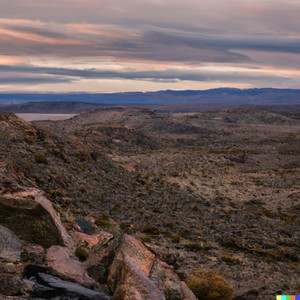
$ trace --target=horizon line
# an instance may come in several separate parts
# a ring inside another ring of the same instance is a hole
[[[52,95],[59,94],[88,94],[93,95],[108,94],[106,95],[113,94],[130,94],[139,93],[144,94],[148,93],[169,92],[167,91],[178,92],[184,92],[189,91],[193,92],[202,91],[210,91],[223,89],[226,90],[241,90],[239,91],[255,90],[300,90],[300,88],[288,88],[266,87],[260,87],[246,88],[224,87],[216,87],[218,88],[204,89],[174,89],[158,90],[140,91],[136,90],[136,91],[114,92],[99,92],[77,91],[58,92],[48,91],[0,91],[0,94],[54,94]]]

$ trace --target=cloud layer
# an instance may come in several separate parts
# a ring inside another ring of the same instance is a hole
[[[130,0],[126,1],[90,0],[59,0],[46,1],[42,0],[14,1],[0,0],[0,90],[19,89],[70,91],[77,90],[111,92],[123,90],[140,90],[170,88],[207,88],[221,86],[252,87],[257,86],[300,87],[300,37],[298,31],[300,24],[300,2],[293,0],[282,1],[274,0],[204,0],[200,1],[192,0],[181,1],[173,0]],[[105,81],[107,90],[102,86]]]

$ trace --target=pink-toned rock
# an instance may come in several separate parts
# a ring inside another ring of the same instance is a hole
[[[52,204],[44,195],[40,190],[32,188],[27,188],[21,192],[10,194],[1,195],[0,200],[0,223],[11,230],[21,239],[33,244],[37,244],[47,248],[53,245],[64,245],[72,248],[74,244],[71,238],[61,222],[59,214],[55,211]],[[19,221],[14,223],[14,219]]]
[[[92,249],[91,248],[99,244],[107,243],[109,241],[113,238],[113,235],[109,233],[103,231],[100,233],[92,235],[84,234],[86,233],[78,232],[77,231],[72,234],[72,237],[78,246],[79,245],[85,244],[88,248]]]
[[[119,278],[118,279],[119,283],[115,291],[113,299],[128,300],[153,300],[151,299],[160,300],[165,300],[165,296],[155,285],[144,273],[130,256],[125,255],[123,258],[123,266],[117,264],[120,268],[118,271]]]
[[[180,281],[179,277],[174,272],[168,265],[162,262],[139,241],[132,236],[124,235],[111,267],[108,279],[108,283],[111,289],[114,293],[113,299],[124,300],[165,299],[188,300],[195,300],[197,299],[184,283]]]
[[[64,279],[73,281],[86,286],[92,286],[97,285],[95,281],[90,277],[88,275],[83,265],[79,261],[72,258],[67,248],[59,246],[53,246],[48,249],[46,256],[46,262],[60,277]]]
[[[116,253],[115,261],[122,260],[124,256],[128,257],[135,261],[135,262],[139,269],[143,272],[145,276],[149,276],[153,264],[155,260],[155,255],[151,252],[138,240],[133,237],[126,234],[124,234],[122,239],[120,248],[119,249],[117,255]]]
[[[70,248],[74,247],[74,243],[62,223],[59,215],[55,210],[53,207],[52,203],[46,198],[42,192],[38,192],[35,196],[35,201],[44,207],[48,212],[51,216],[62,238],[65,245],[66,246]]]
[[[114,292],[114,298],[117,299],[127,300],[158,299],[165,299],[164,296],[149,278],[152,265],[155,259],[155,255],[148,250],[136,239],[128,235],[124,235],[122,239],[120,247],[117,252],[109,273],[108,282],[109,286]]]
[[[84,263],[89,275],[99,283],[106,284],[110,265],[112,264],[115,254],[119,246],[121,238],[121,234],[120,231],[116,230],[113,235],[104,231],[100,232],[101,238],[100,242],[89,249],[89,255],[87,259]]]
[[[34,197],[41,191],[35,188],[27,188],[23,190],[22,191],[11,194],[6,194],[5,197],[7,198],[16,199],[20,199],[30,197],[34,198]]]
[[[197,299],[190,289],[186,285],[184,282],[182,282],[178,276],[169,265],[163,262],[156,258],[152,268],[150,277],[157,287],[166,295],[168,299],[176,299],[193,300],[197,300]]]
[[[20,197],[14,194],[8,195],[7,194],[0,197],[0,224],[10,229],[19,239],[33,244],[37,244],[47,248],[53,245],[63,245],[64,243],[60,233],[54,222],[52,217],[46,209],[42,205],[35,201],[33,197],[30,196]]]
[[[108,280],[109,285],[112,289],[114,291],[114,295],[113,299],[124,300],[146,300],[150,299],[163,300],[165,299],[164,295],[155,285],[146,274],[147,272],[149,275],[150,270],[147,265],[148,261],[139,265],[135,259],[126,253],[123,248],[123,250],[119,251],[113,263],[111,268],[110,273]],[[141,263],[141,259],[139,262]]]

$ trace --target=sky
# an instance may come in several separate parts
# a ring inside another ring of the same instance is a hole
[[[223,87],[250,88],[257,87],[300,88],[300,0],[294,0],[111,0],[0,0],[0,92],[10,91],[39,92],[102,92],[152,91],[169,89],[178,90],[190,89],[195,90]]]

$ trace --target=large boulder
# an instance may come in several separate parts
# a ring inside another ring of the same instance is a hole
[[[92,287],[97,286],[97,283],[89,276],[84,267],[82,263],[75,259],[71,257],[69,250],[67,248],[55,245],[48,249],[45,260],[48,266],[52,268],[59,276],[64,279],[73,281],[86,286]]]
[[[177,300],[196,300],[196,298],[193,294],[168,265],[162,262],[139,241],[133,237],[125,234],[122,239],[121,244],[117,252],[114,260],[111,266],[108,281],[109,286],[114,293],[114,299],[123,300],[139,300],[154,299],[158,300],[162,299]]]
[[[63,225],[61,221],[60,216],[55,210],[52,203],[45,197],[43,192],[37,191],[34,200],[42,206],[50,215],[60,235],[64,245],[70,248],[74,247],[74,243],[72,239]]]
[[[106,284],[108,275],[109,268],[112,263],[114,259],[115,254],[119,246],[121,238],[121,232],[117,229],[112,234],[104,231],[100,231],[96,234],[92,235],[88,235],[81,233],[75,232],[72,236],[77,243],[77,246],[84,247],[88,250],[89,254],[86,261],[83,262],[90,276],[98,282],[102,284]]]
[[[60,216],[55,211],[50,201],[37,189],[27,189],[22,192],[13,194],[5,194],[0,197],[0,224],[10,229],[22,240],[48,248],[54,245],[65,245],[71,247],[72,245],[72,240],[65,229],[60,220]]]

